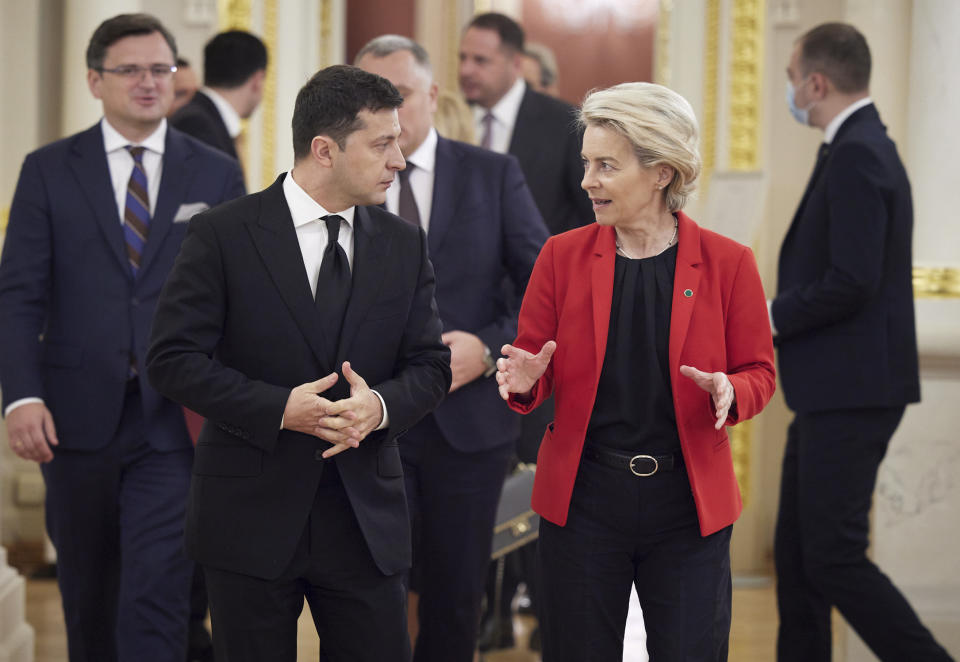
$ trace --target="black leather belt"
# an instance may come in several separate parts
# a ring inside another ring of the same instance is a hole
[[[615,469],[629,471],[639,477],[648,477],[660,472],[677,470],[683,466],[683,459],[680,453],[663,455],[633,454],[601,449],[594,446],[584,446],[583,457]]]

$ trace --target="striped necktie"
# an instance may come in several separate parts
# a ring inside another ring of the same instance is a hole
[[[135,277],[140,267],[142,254],[146,243],[151,221],[147,179],[143,164],[144,147],[129,145],[125,147],[134,159],[134,166],[128,184],[124,214],[124,234],[128,259],[132,271]]]

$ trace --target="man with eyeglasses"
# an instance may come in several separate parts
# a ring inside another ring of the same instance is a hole
[[[244,193],[237,162],[167,126],[165,116],[173,98],[176,47],[173,37],[155,18],[140,13],[109,18],[96,29],[87,49],[88,86],[103,105],[103,119],[89,129],[41,148],[25,158],[14,197],[0,268],[0,385],[10,445],[17,456],[40,463],[47,489],[46,520],[58,554],[58,570],[71,662],[181,661],[186,653],[188,595],[192,566],[182,551],[183,526],[193,453],[180,407],[159,395],[145,378],[144,357],[155,303],[193,214]]]

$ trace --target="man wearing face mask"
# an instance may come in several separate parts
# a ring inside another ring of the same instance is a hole
[[[787,404],[796,413],[787,435],[775,545],[779,613],[778,661],[822,662],[831,660],[831,606],[835,606],[880,660],[942,661],[951,659],[918,618],[902,594],[866,555],[869,539],[869,514],[878,468],[907,404],[919,401],[919,378],[911,276],[912,208],[910,186],[904,167],[869,95],[870,53],[864,37],[850,25],[830,22],[813,28],[797,41],[788,66],[787,102],[792,114],[800,122],[825,132],[812,175],[781,248],[777,295],[770,303],[771,320],[779,352],[779,372]]]

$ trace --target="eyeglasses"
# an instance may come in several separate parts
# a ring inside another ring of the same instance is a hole
[[[160,64],[155,64],[146,67],[138,65],[122,65],[111,69],[101,68],[96,70],[102,73],[110,73],[118,75],[130,81],[141,79],[145,73],[149,71],[152,77],[159,80],[167,80],[178,70],[177,66]]]

